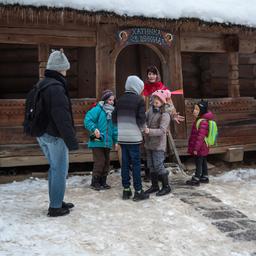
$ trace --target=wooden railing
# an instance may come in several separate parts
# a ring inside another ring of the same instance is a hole
[[[252,150],[256,150],[256,102],[255,98],[245,97],[243,98],[223,98],[209,99],[209,108],[215,115],[219,130],[218,144],[217,147],[211,149],[210,153],[222,153],[232,146],[239,145],[243,147],[245,151]],[[10,99],[12,100],[0,100],[0,167],[9,166],[31,165],[46,164],[47,162],[35,140],[35,139],[24,135],[22,125],[24,114],[24,100]],[[86,144],[88,137],[87,133],[83,126],[83,120],[86,112],[95,99],[72,99],[73,113],[78,139],[80,143],[80,149],[70,153],[70,162],[83,162],[92,161],[92,153],[87,149]],[[194,104],[200,99],[185,99],[186,111],[186,129],[188,137],[193,121],[193,117],[192,113]],[[176,145],[180,154],[187,155],[187,140],[181,140],[176,140]],[[111,160],[117,160],[117,153],[112,151],[111,156]]]

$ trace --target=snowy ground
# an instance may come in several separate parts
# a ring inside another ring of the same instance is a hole
[[[256,255],[256,242],[236,241],[221,232],[212,224],[210,219],[203,216],[190,205],[182,202],[177,195],[172,194],[161,198],[152,196],[150,200],[142,202],[125,201],[121,200],[121,190],[119,174],[115,173],[110,176],[109,182],[114,187],[108,191],[97,192],[89,189],[90,176],[77,176],[69,178],[66,196],[66,201],[74,202],[76,206],[70,215],[57,218],[50,218],[46,216],[48,206],[47,181],[34,179],[4,185],[0,185],[1,212],[0,219],[0,255],[26,256],[31,255],[115,255],[123,256],[130,255],[140,255],[209,256],[218,254],[222,256],[249,256]],[[232,171],[221,176],[212,178],[211,184],[202,186],[195,190],[205,191],[219,198],[224,203],[233,207],[247,215],[252,220],[256,220],[255,202],[256,188],[256,169]]]

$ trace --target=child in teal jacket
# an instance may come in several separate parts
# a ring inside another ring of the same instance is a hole
[[[110,164],[110,151],[113,146],[117,147],[117,128],[112,122],[112,113],[114,109],[114,102],[115,98],[112,91],[107,90],[102,93],[101,101],[97,105],[87,112],[84,121],[84,126],[89,132],[90,137],[88,147],[92,149],[93,154],[93,158],[94,164],[92,177],[91,188],[96,190],[105,189],[109,189],[110,187],[106,182]]]

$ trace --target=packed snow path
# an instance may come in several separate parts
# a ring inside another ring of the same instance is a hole
[[[125,201],[121,199],[121,189],[119,173],[115,173],[110,176],[109,183],[113,186],[112,190],[97,192],[89,189],[90,176],[81,177],[77,176],[69,178],[66,196],[66,201],[74,202],[76,206],[70,215],[57,218],[50,218],[46,216],[48,205],[47,181],[34,179],[10,184],[0,185],[1,212],[0,219],[0,255],[110,255],[147,255],[202,256],[218,254],[224,256],[256,256],[256,213],[255,209],[256,177],[256,170],[241,170],[231,172],[219,177],[211,179],[211,184],[203,185],[198,188],[191,188],[183,185],[184,180],[177,176],[172,177],[173,194],[159,198],[152,196],[150,200],[142,202]]]

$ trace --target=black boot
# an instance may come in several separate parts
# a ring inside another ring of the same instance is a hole
[[[130,188],[127,188],[123,190],[123,197],[122,195],[123,200],[127,200],[130,199],[131,195],[132,197],[132,192]]]
[[[92,176],[92,179],[90,187],[95,190],[99,191],[101,189],[101,185],[100,183],[101,177],[99,176]]]
[[[134,198],[133,196],[133,201],[139,201],[149,199],[149,194],[147,194],[142,190],[138,191],[135,191]]]
[[[156,196],[162,196],[170,193],[171,192],[171,188],[169,184],[168,175],[168,173],[166,174],[161,175],[162,187],[160,191],[156,193]]]
[[[186,181],[186,185],[195,186],[200,186],[200,179],[194,176],[192,176],[191,180]]]
[[[145,167],[145,175],[143,179],[144,182],[150,182],[150,171],[148,167],[146,165]]]
[[[107,176],[102,176],[100,182],[100,186],[101,184],[102,189],[109,189],[112,187],[106,183],[107,179]]]
[[[158,178],[158,174],[154,172],[152,173],[151,174],[151,179],[152,185],[149,189],[144,192],[146,193],[150,193],[148,194],[153,193],[159,191]]]
[[[205,184],[209,183],[209,178],[206,176],[201,176],[200,181],[200,183],[207,183]]]
[[[66,208],[70,209],[74,207],[74,204],[72,203],[67,203],[63,201],[62,204],[62,208]]]
[[[67,208],[49,208],[48,212],[48,216],[51,217],[55,217],[62,216],[66,215],[70,213],[70,210]]]

